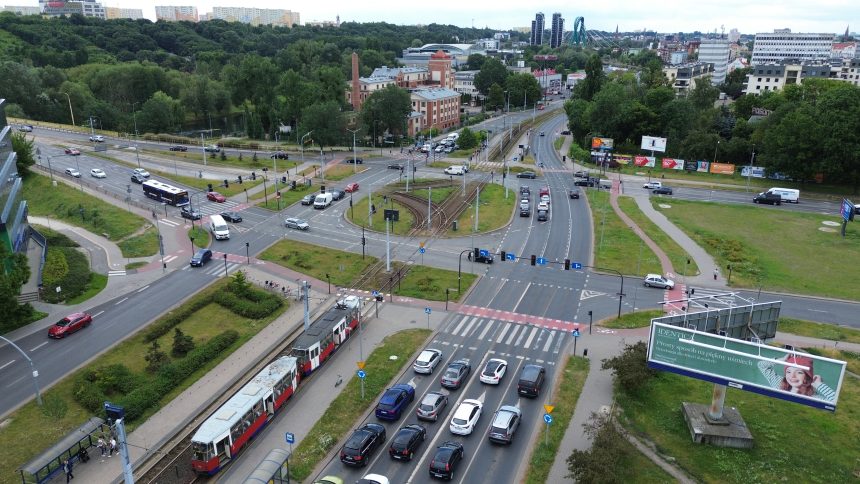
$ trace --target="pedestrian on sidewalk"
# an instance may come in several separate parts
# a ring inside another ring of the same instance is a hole
[[[117,451],[116,446],[117,444],[115,438],[112,436],[110,439],[109,445],[110,445],[109,449],[109,453],[108,458],[112,457],[112,454]]]
[[[66,459],[63,464],[63,469],[66,475],[67,483],[68,484],[71,479],[74,479],[73,472],[73,465],[71,461],[67,459]]]
[[[107,451],[107,444],[104,439],[103,437],[99,437],[97,446],[99,447],[101,457],[104,457]]]
[[[713,274],[713,278],[715,282],[718,278],[719,272],[719,268],[714,268]]]

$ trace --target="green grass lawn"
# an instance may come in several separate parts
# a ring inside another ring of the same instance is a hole
[[[557,367],[563,370],[560,374],[557,386],[552,392],[553,398],[546,403],[555,407],[552,413],[553,423],[549,427],[549,438],[545,436],[546,426],[541,424],[538,435],[534,437],[538,439],[530,458],[525,482],[529,484],[540,484],[547,483],[549,473],[572,416],[589,370],[589,360],[581,357],[568,357],[566,363]]]
[[[603,321],[598,325],[605,327],[615,329],[630,329],[650,326],[651,319],[666,316],[662,310],[645,310],[631,313],[622,314],[621,318],[613,318]]]
[[[383,233],[386,233],[386,224],[384,220],[384,209],[394,209],[399,211],[399,221],[390,223],[389,228],[391,234],[398,235],[405,235],[411,231],[415,222],[415,217],[406,207],[395,201],[389,198],[388,203],[384,204],[383,197],[380,193],[373,193],[373,203],[376,207],[376,213],[371,216],[369,221],[368,214],[368,204],[369,197],[365,197],[360,200],[355,201],[352,209],[347,209],[345,213],[348,219],[357,225],[366,226],[368,230],[372,230]],[[349,197],[338,203],[349,204]],[[372,220],[372,225],[368,223]]]
[[[450,186],[446,186],[444,187],[435,187],[429,190],[431,199],[434,204],[440,204],[450,196],[457,188]],[[426,200],[428,193],[428,189],[424,188],[414,189],[410,189],[411,194]]]
[[[688,275],[695,275],[699,273],[699,269],[695,261],[687,252],[645,215],[639,208],[636,202],[632,197],[623,196],[618,198],[619,206],[623,212],[633,220],[667,255],[672,263],[676,273]],[[685,264],[688,259],[690,264]],[[646,246],[643,251],[647,249]]]
[[[148,226],[143,233],[124,239],[117,243],[124,256],[129,258],[142,257],[146,257],[154,254],[159,251],[158,238],[158,230],[153,226]]]
[[[625,274],[631,274],[662,273],[662,268],[657,257],[631,229],[616,215],[609,202],[609,193],[605,191],[590,190],[584,190],[591,207],[594,229],[594,263],[596,267],[613,269]]]
[[[410,329],[386,337],[382,342],[366,359],[365,399],[361,399],[361,383],[357,377],[349,378],[345,388],[332,402],[304,439],[296,446],[290,464],[291,475],[300,482],[304,481],[311,473],[314,468],[337,442],[339,438],[350,431],[359,417],[375,402],[379,393],[388,386],[393,378],[411,361],[411,357],[424,343],[431,332],[425,329]],[[391,360],[390,355],[398,355],[397,360]]]
[[[281,198],[279,203],[276,197],[276,192],[273,186],[267,183],[267,187],[265,193],[261,192],[257,193],[255,201],[257,206],[271,210],[283,209],[299,201],[306,195],[311,194],[315,195],[319,193],[319,188],[315,185],[308,186],[306,185],[297,185],[295,189],[285,190],[281,190]]]
[[[505,189],[501,185],[487,184],[480,192],[480,203],[478,217],[478,231],[474,232],[475,220],[475,201],[458,216],[458,231],[456,232],[449,228],[448,236],[461,235],[467,235],[474,233],[482,233],[496,230],[507,225],[510,220],[514,206],[518,201],[515,193],[510,191],[507,200],[505,196]],[[454,192],[453,196],[460,196]]]
[[[326,282],[325,274],[329,274],[331,283],[340,286],[348,286],[370,265],[378,259],[369,256],[363,260],[356,254],[290,240],[281,240],[262,253],[259,257]]]
[[[553,143],[555,150],[560,150],[566,138],[562,137],[557,137],[553,142]]]
[[[337,164],[335,165],[327,165],[325,172],[325,181],[328,182],[336,182],[352,176],[356,174],[361,173],[367,169],[361,165],[355,166],[351,164]],[[335,187],[327,182],[325,186],[334,188]],[[318,179],[319,184],[323,182]]]
[[[249,155],[243,154],[240,161],[237,150],[234,148],[223,148],[227,156],[222,160],[220,153],[206,153],[206,165],[238,168],[245,168],[249,171],[257,171],[258,175],[263,166],[273,169],[272,159],[268,158],[273,150],[261,150],[257,152],[257,160],[253,161],[253,153]],[[174,159],[191,162],[199,164],[203,167],[203,155],[200,151],[177,152],[167,152],[160,150],[153,150],[141,149],[141,153],[144,153],[164,159]],[[289,169],[297,166],[298,162],[294,160],[279,160],[277,162],[279,171]],[[290,157],[293,158],[299,155],[290,153]],[[200,148],[198,143],[196,150]]]
[[[676,200],[671,201],[671,208],[654,207],[663,213],[717,260],[724,275],[728,276],[727,266],[732,265],[731,286],[751,288],[761,285],[764,289],[856,300],[860,299],[860,281],[855,264],[834,262],[860,259],[860,231],[850,223],[844,239],[838,232],[823,232],[819,228],[829,228],[821,223],[825,221],[839,222],[838,217],[776,209],[770,210],[753,205],[722,204]]]
[[[787,333],[803,336],[824,339],[834,341],[854,343],[860,343],[860,330],[847,327],[801,320],[790,318],[781,317],[778,324],[777,331]]]
[[[187,235],[189,238],[194,237],[193,245],[200,248],[205,248],[209,247],[210,241],[210,235],[208,230],[198,225],[195,225],[187,231]]]
[[[860,453],[860,418],[860,382],[850,376],[844,379],[837,410],[832,413],[735,389],[728,389],[725,404],[739,410],[755,440],[755,448],[747,450],[725,448],[691,443],[691,437],[680,408],[682,401],[709,404],[714,384],[668,373],[661,373],[636,399],[616,392],[616,400],[623,409],[620,420],[635,433],[644,435],[656,444],[659,450],[672,458],[698,481],[712,483],[790,482],[854,482],[853,472],[857,469],[857,457]],[[802,450],[801,454],[790,452],[789,448]]]
[[[450,301],[458,301],[478,276],[465,272],[461,274],[461,285],[462,293],[457,293],[458,281],[458,272],[419,265],[414,265],[393,292],[396,295],[436,301],[446,301],[446,288],[451,289],[448,295]],[[377,284],[373,287],[365,287],[366,290],[375,290],[383,286]],[[394,270],[402,266],[401,262],[394,265]]]
[[[91,273],[90,281],[84,293],[81,294],[76,297],[68,299],[66,302],[67,305],[74,305],[86,301],[97,294],[106,287],[108,280],[108,276],[96,273]]]

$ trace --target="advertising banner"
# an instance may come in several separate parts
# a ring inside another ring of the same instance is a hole
[[[684,169],[684,160],[668,158],[662,158],[662,168],[667,169],[671,169],[680,170]]]
[[[592,139],[592,150],[611,150],[614,145],[614,139],[610,138],[602,138],[596,137]]]
[[[697,167],[696,171],[705,173],[709,172],[709,170],[710,162],[706,161],[700,161],[697,161]]]
[[[634,162],[635,166],[640,167],[647,167],[651,168],[655,167],[656,160],[655,157],[639,156],[634,156]]]
[[[650,367],[739,389],[831,411],[835,411],[846,367],[846,362],[762,344],[758,344],[685,328],[654,322],[651,326],[651,334],[648,347],[648,363]]]
[[[649,151],[656,151],[665,152],[667,142],[666,138],[653,137],[649,136],[643,136],[641,142],[641,149]]]
[[[765,178],[765,167],[750,166],[743,166],[741,169],[741,176],[748,177]]]
[[[622,155],[616,154],[614,157],[615,161],[619,163],[620,164],[626,165],[630,165],[633,161],[633,159],[632,155]]]
[[[734,174],[735,170],[735,165],[733,164],[713,162],[710,167],[710,172],[712,173],[730,175]]]
[[[684,164],[684,170],[689,171],[697,171],[698,167],[698,162],[696,161],[685,161]]]

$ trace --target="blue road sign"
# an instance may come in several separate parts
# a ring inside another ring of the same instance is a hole
[[[290,444],[296,443],[295,442],[295,438],[294,434],[290,432],[286,432],[286,442]]]
[[[510,261],[512,261],[516,260],[516,255],[513,253],[508,252],[507,254],[506,252],[506,259]]]
[[[424,254],[426,251],[424,247],[420,247],[422,248],[419,248],[419,252],[422,254]]]
[[[546,265],[547,263],[547,259],[542,257],[538,257],[537,259],[536,257],[536,263],[539,265]]]
[[[366,372],[363,370],[358,370],[357,375],[360,379],[364,379],[366,376]]]
[[[485,249],[480,249],[479,252],[480,255],[484,257],[486,257],[489,255],[489,251]]]
[[[578,338],[580,335],[580,333],[578,329],[574,329],[572,333],[573,337]]]
[[[572,268],[577,270],[582,269],[582,264],[577,262],[574,262],[571,264]]]
[[[372,290],[372,296],[375,297],[379,295],[379,292],[374,290],[373,292]]]
[[[551,424],[553,420],[551,415],[549,413],[545,413],[543,417],[546,424]]]
[[[424,311],[426,315],[427,314],[431,314],[431,308],[429,307],[425,307]]]

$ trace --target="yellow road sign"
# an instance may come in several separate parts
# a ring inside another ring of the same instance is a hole
[[[365,367],[365,362],[363,361],[359,361],[358,360],[357,365],[359,369],[364,369]]]
[[[553,409],[554,411],[554,406],[552,405],[544,405],[545,411],[548,413],[552,413]]]

